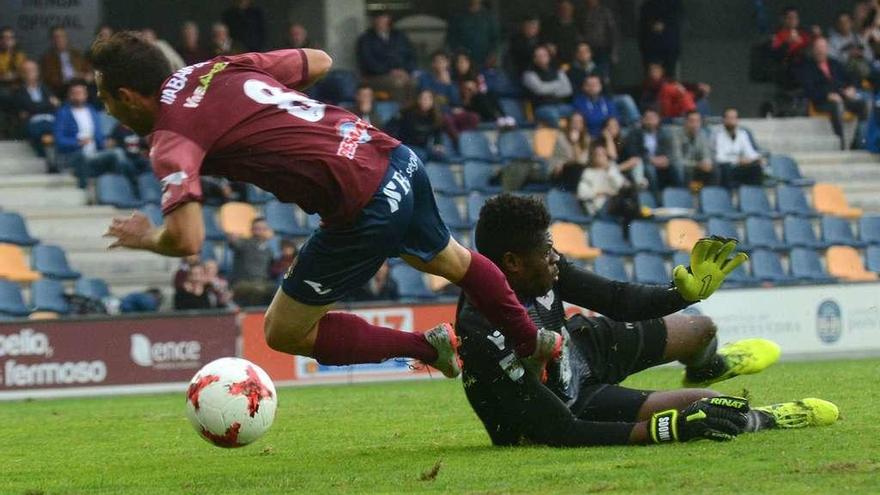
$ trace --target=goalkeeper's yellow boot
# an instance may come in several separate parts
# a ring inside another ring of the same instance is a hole
[[[686,374],[683,380],[683,387],[703,387],[741,375],[754,374],[762,371],[778,361],[781,352],[778,344],[766,339],[755,338],[741,340],[724,346],[716,353],[724,363],[724,371],[717,375],[699,380],[691,378]]]
[[[800,400],[752,408],[765,413],[772,417],[776,428],[802,428],[812,426],[824,426],[831,425],[839,419],[839,411],[836,405],[828,401],[816,398],[807,398]]]

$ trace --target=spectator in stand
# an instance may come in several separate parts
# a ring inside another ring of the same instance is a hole
[[[358,63],[364,79],[375,91],[386,94],[392,99],[399,102],[409,101],[413,86],[411,75],[412,71],[416,69],[416,61],[415,52],[408,38],[404,33],[393,28],[390,14],[386,12],[380,12],[372,17],[372,26],[357,39],[357,55]]]
[[[500,41],[500,31],[496,17],[484,7],[483,0],[467,0],[467,12],[453,17],[449,24],[446,39],[446,46],[453,53],[460,52],[467,53],[478,66],[494,65],[497,58]]]
[[[229,245],[233,252],[233,265],[231,279],[235,302],[241,306],[256,306],[269,304],[277,288],[277,281],[269,279],[269,269],[273,259],[273,253],[269,242],[274,235],[264,217],[257,217],[252,222],[250,238],[240,238],[233,235],[229,235]]]
[[[115,30],[113,27],[107,24],[102,24],[96,29],[95,34],[95,41],[103,41],[108,39],[114,34]]]
[[[358,86],[355,95],[355,104],[352,112],[366,122],[371,124],[377,128],[384,124],[380,120],[375,110],[374,104],[375,98],[373,89],[368,84],[362,84]]]
[[[149,27],[141,31],[143,38],[157,47],[164,54],[170,65],[172,70],[175,71],[185,66],[185,63],[183,59],[167,41],[158,38],[155,31]]]
[[[291,23],[288,28],[287,44],[285,48],[296,49],[301,49],[306,48],[315,49],[319,48],[318,44],[313,42],[308,36],[308,31],[301,23]]]
[[[385,261],[370,281],[361,288],[353,290],[347,299],[351,301],[365,301],[396,300],[400,297],[397,285],[393,278],[390,277],[390,269],[387,261]]]
[[[280,281],[290,268],[294,262],[298,253],[297,245],[294,241],[287,239],[281,241],[281,255],[273,261],[270,267],[269,274],[271,279]]]
[[[159,310],[164,299],[161,291],[157,288],[150,288],[142,292],[136,292],[129,294],[121,299],[119,309],[121,313],[155,312]]]
[[[732,189],[737,188],[740,184],[758,185],[762,184],[764,159],[754,147],[748,133],[738,125],[738,111],[734,108],[726,108],[723,114],[723,127],[716,132],[714,137],[715,163],[720,169],[722,184],[726,187]]]
[[[458,86],[463,108],[468,111],[477,114],[482,122],[494,122],[501,128],[516,127],[516,121],[511,117],[506,115],[502,108],[496,95],[490,91],[483,75],[477,72],[469,55],[465,53],[457,53],[454,58],[453,77]]]
[[[12,105],[20,120],[24,124],[28,138],[32,146],[39,156],[46,157],[45,147],[53,141],[52,137],[55,119],[55,113],[60,102],[40,80],[39,67],[34,61],[26,60],[21,67],[21,86],[16,89],[12,96]]]
[[[431,66],[430,71],[423,72],[419,78],[418,83],[418,91],[428,90],[434,93],[435,99],[435,104],[444,109],[451,107],[461,107],[461,101],[459,91],[457,86],[453,80],[450,68],[450,63],[448,55],[442,51],[437,51],[431,55]]]
[[[10,26],[0,27],[0,93],[8,93],[20,82],[22,68],[27,58],[26,54],[17,48],[16,33]],[[5,95],[0,94],[0,98]]]
[[[88,83],[92,82],[93,74],[86,59],[81,52],[69,47],[67,31],[62,27],[54,27],[50,30],[51,44],[49,49],[44,55],[41,61],[41,70],[44,82],[56,96],[62,96],[68,83],[75,79],[82,79]]]
[[[599,75],[595,74],[587,77],[583,82],[581,92],[574,98],[574,107],[577,113],[583,117],[586,123],[589,134],[593,137],[598,137],[601,131],[603,125],[608,118],[619,118],[614,102],[609,98],[602,95],[602,83]]]
[[[398,138],[415,152],[422,161],[443,160],[445,152],[442,143],[442,135],[445,127],[443,115],[440,110],[435,104],[433,93],[427,89],[419,92],[415,102],[402,111],[399,125]]]
[[[570,116],[574,109],[570,104],[572,89],[569,79],[562,70],[552,63],[550,52],[545,46],[541,45],[534,49],[532,66],[522,74],[522,82],[534,107],[535,120],[555,128],[561,118]]]
[[[682,117],[690,111],[699,110],[704,114],[709,114],[708,96],[712,89],[707,83],[683,83],[671,78],[667,77],[664,67],[659,63],[651,63],[647,65],[646,78],[643,84],[642,107],[652,107],[657,108],[662,118],[667,120]]]
[[[640,210],[636,189],[608,157],[605,147],[601,140],[591,144],[589,166],[584,170],[577,187],[577,196],[589,214],[602,218],[620,220],[623,225],[627,225],[634,219],[640,217]]]
[[[814,36],[821,35],[819,28],[814,25],[812,34],[800,27],[800,19],[798,10],[792,6],[784,8],[782,19],[782,25],[773,37],[771,44],[771,48],[778,58],[782,60],[785,66],[792,67],[800,63]]]
[[[849,49],[853,46],[860,46],[869,60],[873,60],[873,54],[868,43],[860,37],[853,28],[852,16],[848,12],[842,11],[837,16],[833,27],[829,28],[828,44],[829,46],[829,56],[843,63],[847,62]]]
[[[830,114],[833,130],[840,139],[841,149],[846,149],[843,131],[843,111],[848,111],[856,115],[859,120],[860,128],[867,117],[869,108],[868,103],[857,91],[855,85],[856,81],[852,81],[844,66],[839,62],[829,57],[828,41],[823,38],[816,38],[812,47],[812,58],[804,62],[800,70],[800,81],[806,95],[810,100],[816,110]],[[854,141],[858,140],[859,135],[864,133],[857,132]]]
[[[135,184],[138,175],[145,173],[151,172],[151,164],[149,158],[149,146],[145,138],[138,135],[132,130],[121,123],[117,123],[107,141],[106,145],[108,149],[118,149],[121,154],[121,158],[119,164],[121,171],[125,175]]]
[[[675,142],[671,132],[666,129],[660,128],[660,115],[654,108],[648,108],[643,113],[640,127],[629,132],[625,140],[624,149],[620,152],[624,171],[631,171],[636,180],[640,181],[640,176],[643,172],[650,187],[656,195],[666,187],[683,185],[679,163],[675,160],[676,156]],[[636,181],[639,186],[644,185]]]
[[[639,23],[639,45],[644,65],[651,63],[660,63],[668,74],[676,74],[681,45],[681,20],[683,16],[682,5],[682,0],[647,0],[640,6]]]
[[[220,22],[212,24],[211,39],[211,44],[209,50],[209,58],[225,55],[231,55],[244,53],[245,49],[239,42],[230,37],[228,27]]]
[[[229,287],[228,281],[219,274],[219,266],[216,260],[204,260],[203,266],[205,271],[206,285],[208,289],[209,303],[210,307],[215,308],[226,308],[233,304],[232,299],[232,293]]]
[[[181,287],[177,288],[174,295],[174,310],[203,310],[211,308],[210,288],[208,284],[205,267],[201,263],[191,267],[187,273],[186,278]]]
[[[702,115],[695,110],[687,113],[683,127],[676,129],[676,142],[685,176],[685,182],[693,191],[697,191],[706,185],[718,185],[720,178],[712,162],[712,154],[709,142],[702,128]]]
[[[603,83],[607,83],[604,74],[593,60],[592,50],[589,44],[585,42],[579,42],[576,47],[573,58],[570,63],[566,74],[571,84],[572,88],[582,88],[585,80],[588,76],[597,75],[603,79]]]
[[[584,119],[580,113],[574,113],[568,120],[564,129],[558,130],[556,138],[552,157],[550,161],[551,177],[556,187],[568,192],[576,192],[582,173],[586,169],[589,159],[589,149],[591,140]]]
[[[614,15],[609,8],[603,6],[599,0],[585,0],[579,21],[582,36],[592,49],[595,61],[606,80],[610,77],[611,67],[617,63],[620,35]],[[578,84],[573,87],[580,87]]]
[[[855,11],[856,25],[861,27],[860,36],[864,42],[868,44],[873,53],[880,53],[880,15],[878,15],[878,7],[875,1],[864,1],[856,4]]]
[[[173,278],[173,286],[176,290],[181,288],[187,279],[189,270],[194,266],[201,263],[201,258],[199,254],[195,254],[181,258],[177,269]]]
[[[532,65],[535,51],[537,47],[543,43],[540,20],[536,16],[531,16],[526,18],[521,22],[519,31],[512,35],[509,42],[508,55],[513,75],[519,79],[528,68]]]
[[[212,55],[202,45],[199,38],[200,37],[198,25],[192,21],[185,21],[181,27],[181,43],[177,49],[178,52],[187,66],[192,65],[210,59]]]
[[[631,167],[628,169],[623,166],[625,165],[619,162],[620,151],[623,149],[624,143],[620,122],[617,118],[611,117],[606,120],[601,129],[600,136],[596,139],[604,143],[609,159],[617,163],[622,172],[627,173],[633,168]]]
[[[240,44],[246,52],[262,51],[266,44],[266,28],[264,15],[261,8],[253,5],[253,0],[233,0],[232,6],[223,11],[221,18],[222,22],[228,27],[231,38]]]
[[[572,0],[557,0],[555,15],[547,20],[544,24],[546,36],[546,41],[554,46],[556,59],[562,61],[569,61],[573,59],[576,47],[581,38],[579,26],[575,19],[575,8]]]
[[[104,148],[104,136],[97,111],[88,102],[88,90],[85,80],[72,80],[69,85],[66,102],[56,112],[53,132],[59,165],[68,166],[74,170],[80,188],[86,188],[89,179],[107,172],[124,173],[119,155],[115,152]]]

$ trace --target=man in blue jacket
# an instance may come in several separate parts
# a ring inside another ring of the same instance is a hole
[[[364,80],[377,91],[389,93],[392,99],[401,102],[407,101],[412,92],[413,82],[411,78],[412,71],[416,69],[416,61],[415,52],[406,34],[393,28],[390,14],[384,11],[376,14],[372,19],[372,27],[359,37],[357,43],[357,59]]]

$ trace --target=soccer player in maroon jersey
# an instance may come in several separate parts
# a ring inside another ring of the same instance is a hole
[[[537,373],[561,350],[561,338],[555,333],[536,329],[501,272],[490,260],[457,244],[440,218],[425,168],[409,148],[345,110],[313,100],[300,92],[327,73],[333,61],[321,50],[297,49],[219,57],[172,72],[161,52],[134,33],[122,32],[94,45],[92,54],[99,94],[109,113],[141,135],[150,135],[152,167],[163,185],[162,208],[165,224],[155,227],[140,213],[113,219],[106,235],[116,239],[110,246],[142,249],[168,256],[185,256],[200,252],[204,237],[199,175],[214,175],[254,184],[322,218],[322,225],[306,242],[266,313],[265,333],[268,346],[283,352],[314,357],[320,363],[330,365],[376,362],[395,357],[411,357],[433,366],[452,378],[460,373],[453,327],[444,323],[424,334],[400,332],[370,324],[354,315],[328,311],[351,289],[365,284],[388,257],[399,256],[418,270],[442,276],[459,285],[488,320],[503,330],[523,362]]]

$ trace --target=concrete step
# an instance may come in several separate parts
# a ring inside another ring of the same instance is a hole
[[[780,153],[789,154],[809,152],[825,152],[839,150],[839,139],[829,132],[823,135],[783,135],[755,134],[760,146],[774,153]]]
[[[99,218],[108,220],[115,215],[125,214],[125,210],[119,210],[111,206],[101,205],[93,205],[89,206],[66,207],[40,206],[31,207],[21,213],[25,218],[34,220],[45,219],[62,219],[66,220],[73,219],[92,219]]]
[[[880,181],[880,163],[876,164],[860,164],[855,163],[834,166],[830,165],[811,165],[801,166],[800,169],[803,175],[820,182],[842,183],[867,181],[868,182]]]
[[[139,279],[144,278],[149,274],[163,274],[167,276],[175,271],[179,263],[178,259],[165,257],[148,252],[124,250],[77,252],[68,252],[68,260],[75,269],[90,276],[102,276],[102,278],[113,278],[124,275],[131,275]]]
[[[0,156],[19,156],[32,157],[36,155],[27,141],[21,140],[2,140],[0,143]]]
[[[36,174],[45,173],[47,169],[45,159],[32,156],[18,156],[6,154],[0,151],[0,175],[4,176],[26,174]]]
[[[103,278],[110,286],[112,292],[116,295],[124,295],[137,290],[142,290],[149,287],[171,288],[175,271],[167,272],[148,273],[144,272],[127,274],[110,272],[90,272],[86,275],[90,277]]]
[[[100,217],[59,217],[55,218],[42,216],[38,217],[31,216],[28,212],[24,211],[29,231],[33,235],[46,241],[50,239],[64,246],[67,240],[90,239],[100,239],[106,230],[112,218],[112,214]]]
[[[63,174],[47,174],[30,174],[12,175],[4,177],[0,183],[0,194],[2,194],[4,189],[10,189],[26,187],[37,187],[49,189],[73,188],[77,188],[75,178],[69,175]]]
[[[845,194],[850,205],[864,209],[866,212],[875,213],[880,212],[880,196],[875,191],[850,191]]]
[[[740,125],[747,128],[752,131],[760,142],[765,137],[769,135],[794,135],[827,134],[831,134],[831,125],[828,119],[822,118],[798,117],[792,118],[770,119],[740,119]]]
[[[23,210],[33,207],[84,206],[87,202],[87,193],[79,188],[31,186],[26,185],[18,187],[5,187],[0,190],[0,207],[12,210]]]
[[[798,163],[802,167],[806,165],[839,165],[855,163],[875,163],[880,164],[880,156],[861,150],[855,150],[851,151],[826,151],[802,153],[795,153],[791,155]]]

